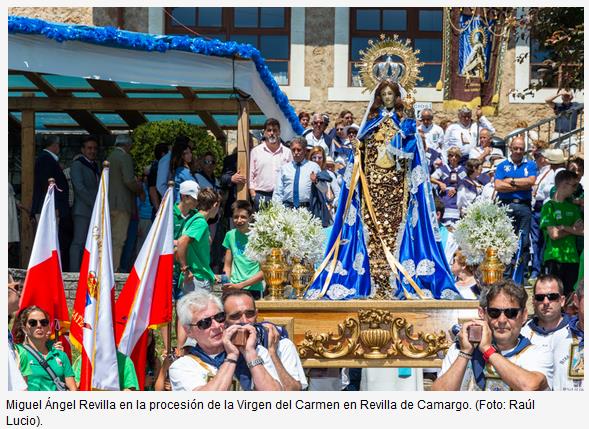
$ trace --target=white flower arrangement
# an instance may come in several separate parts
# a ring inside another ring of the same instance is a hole
[[[457,222],[454,237],[466,258],[468,264],[477,265],[483,261],[487,247],[496,249],[498,258],[505,264],[509,264],[518,247],[518,240],[513,228],[512,222],[507,213],[508,209],[506,206],[501,206],[492,201],[476,201],[467,208],[465,216]]]
[[[278,203],[271,203],[262,207],[258,212],[253,215],[254,220],[248,233],[248,242],[245,249],[245,255],[249,258],[263,263],[273,248],[282,248],[289,263],[294,257],[311,262],[315,262],[323,256],[323,249],[324,233],[320,219],[316,218],[307,210],[303,208],[288,208]]]

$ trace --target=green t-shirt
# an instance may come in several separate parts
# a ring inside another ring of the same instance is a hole
[[[228,231],[222,244],[226,248],[232,252],[231,283],[240,283],[250,278],[260,271],[260,267],[259,263],[248,258],[244,254],[246,245],[248,241],[248,236],[236,229]],[[263,291],[263,284],[259,282],[245,288],[247,290]]]
[[[119,386],[120,390],[129,389],[139,390],[139,386],[137,377],[133,362],[131,358],[122,353],[117,350],[117,363],[119,379]],[[76,383],[80,383],[81,365],[81,357],[78,357],[73,364],[73,369],[75,376]]]
[[[16,347],[20,362],[19,367],[23,368],[27,366],[31,369],[27,379],[28,391],[56,391],[56,387],[54,382],[47,372],[33,355],[20,344],[17,344]],[[62,351],[54,349],[50,347],[48,355],[44,357],[49,366],[60,380],[65,382],[65,377],[74,377],[74,373],[67,354]]]
[[[552,226],[573,226],[575,222],[581,218],[581,213],[578,206],[568,201],[561,202],[550,200],[543,205],[540,216],[540,227],[544,232],[546,245],[543,261],[554,260],[564,263],[579,263],[579,257],[576,244],[576,235],[570,235],[553,241],[549,236],[547,231],[547,227]]]
[[[215,277],[210,267],[210,233],[208,223],[202,214],[197,213],[187,221],[184,226],[181,235],[186,235],[192,239],[188,245],[186,256],[188,268],[197,280],[208,280],[214,283]],[[178,285],[183,285],[184,274],[180,273]]]
[[[180,236],[183,228],[185,224],[196,212],[195,210],[191,210],[186,216],[184,216],[178,206],[179,202],[173,206],[174,222],[174,240],[177,240]]]

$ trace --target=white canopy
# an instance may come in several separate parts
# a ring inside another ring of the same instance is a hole
[[[8,67],[15,70],[114,81],[148,84],[223,89],[237,89],[250,95],[266,117],[276,118],[281,123],[281,135],[284,140],[291,140],[296,134],[291,125],[260,76],[253,61],[249,60],[234,60],[230,58],[203,55],[175,50],[169,50],[165,52],[151,52],[72,41],[57,42],[44,36],[16,33],[8,36]]]

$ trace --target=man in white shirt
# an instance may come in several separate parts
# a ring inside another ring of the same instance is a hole
[[[488,129],[493,135],[496,131],[491,123],[486,117],[482,115],[482,110],[479,106],[476,111],[477,121],[472,121],[472,110],[464,105],[458,112],[458,122],[448,126],[445,133],[444,140],[444,144],[446,148],[453,146],[459,147],[463,156],[468,156],[471,150],[477,143],[479,133],[481,129]]]
[[[281,143],[280,136],[280,123],[275,118],[270,118],[265,121],[262,140],[263,142],[252,149],[250,155],[249,190],[253,202],[254,212],[259,209],[260,203],[271,201],[278,174],[282,166],[292,160],[291,151]]]
[[[174,362],[169,369],[170,382],[173,390],[193,391],[198,390],[216,391],[239,390],[282,390],[276,371],[266,349],[256,344],[256,329],[251,325],[241,326],[237,325],[225,328],[225,315],[222,304],[218,297],[204,290],[198,290],[185,295],[177,304],[177,312],[179,320],[188,337],[196,341],[196,345],[188,349],[185,355]],[[240,331],[240,335],[248,335],[245,345],[235,345],[236,340],[234,336]]]
[[[469,153],[469,159],[477,159],[482,162],[489,162],[497,158],[503,157],[503,153],[500,149],[492,147],[492,138],[493,136],[489,129],[484,128],[479,131],[479,145],[472,148]]]
[[[308,149],[311,149],[316,146],[320,146],[324,149],[326,156],[330,156],[334,157],[334,151],[332,138],[324,132],[327,126],[326,118],[328,119],[327,115],[318,113],[314,113],[312,117],[312,123],[311,121],[312,131],[305,134]]]
[[[428,108],[421,110],[421,123],[418,127],[417,131],[421,134],[425,141],[426,146],[436,151],[442,155],[442,159],[444,163],[447,163],[446,152],[447,148],[444,144],[444,130],[438,125],[433,122],[433,111]]]
[[[282,166],[278,175],[272,200],[276,202],[281,203],[288,207],[292,207],[296,208],[301,207],[310,208],[312,182],[317,180],[315,175],[319,173],[321,169],[317,163],[308,161],[306,158],[307,147],[305,137],[296,137],[291,141],[290,148],[292,155],[293,161]]]
[[[440,375],[432,386],[432,390],[443,390],[448,391],[465,390],[469,391],[480,390],[505,391],[510,390],[545,390],[551,387],[552,379],[552,356],[549,352],[531,344],[528,339],[520,335],[521,327],[527,316],[526,304],[527,294],[524,288],[518,286],[510,280],[503,280],[493,284],[481,295],[479,311],[480,320],[472,320],[463,324],[457,337],[458,341],[450,347],[444,359]],[[474,335],[478,329],[480,335]]]
[[[281,384],[286,391],[294,391],[305,390],[307,387],[307,380],[299,357],[295,346],[292,341],[285,336],[281,335],[276,326],[270,323],[264,323],[263,326],[266,331],[267,350],[276,370]],[[255,302],[253,297],[249,291],[241,289],[227,289],[223,294],[222,299],[227,318],[226,323],[228,327],[237,324],[255,324],[257,320],[258,311],[255,306]]]
[[[555,340],[553,346],[554,368],[554,390],[584,391],[584,282],[581,278],[577,289],[573,296],[573,301],[578,311],[578,315],[571,319],[566,329],[566,337]]]
[[[534,317],[529,321],[525,325],[522,329],[521,334],[530,340],[532,344],[542,347],[552,353],[553,342],[566,337],[569,318],[567,315],[563,315],[562,310],[565,302],[564,287],[561,279],[553,275],[549,274],[539,276],[534,286],[532,300],[534,311]]]

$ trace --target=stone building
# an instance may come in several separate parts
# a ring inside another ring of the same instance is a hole
[[[417,102],[431,103],[436,114],[436,120],[455,119],[456,112],[443,110],[443,91],[435,89],[442,65],[442,26],[443,8],[351,8],[347,7],[269,8],[152,8],[9,8],[9,14],[29,16],[53,21],[102,26],[112,26],[134,31],[156,34],[188,34],[250,43],[260,49],[275,77],[297,111],[326,112],[334,119],[343,109],[351,110],[357,118],[362,116],[369,96],[358,84],[356,63],[359,49],[366,47],[368,38],[375,39],[381,34],[398,34],[403,38],[409,38],[425,57],[424,82],[417,88],[416,97]],[[518,121],[525,120],[529,125],[552,114],[543,101],[556,90],[547,87],[521,100],[511,92],[525,90],[536,76],[543,53],[533,39],[510,38],[504,60],[497,117],[491,118],[499,136],[509,133]],[[576,101],[582,101],[582,95],[578,95]]]

